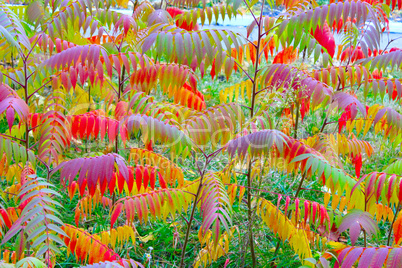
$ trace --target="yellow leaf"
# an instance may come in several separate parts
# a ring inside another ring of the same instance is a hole
[[[139,236],[138,238],[141,242],[146,243],[149,241],[154,240],[155,238],[153,234],[149,234],[149,235],[143,237]]]
[[[324,206],[327,207],[330,200],[331,194],[327,192],[324,194]]]
[[[363,128],[364,120],[360,119],[355,120],[356,122],[356,129],[357,135],[359,135]]]
[[[334,211],[336,209],[338,205],[340,200],[340,196],[338,195],[333,195],[332,202],[331,206]]]

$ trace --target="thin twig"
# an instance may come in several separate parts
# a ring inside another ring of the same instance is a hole
[[[46,86],[46,85],[52,81],[52,79],[51,79],[48,81],[40,87],[38,89],[34,90],[34,92],[29,95],[28,98],[29,99],[36,93],[41,89]]]
[[[4,136],[10,138],[15,139],[22,142],[25,142],[25,140],[15,137],[5,134],[0,133],[0,136]]]
[[[257,25],[258,26],[259,26],[258,21],[251,9],[246,0],[243,0],[243,1],[249,10],[253,17]]]
[[[392,223],[391,222],[389,233],[388,232],[387,246],[391,245],[390,244],[391,237],[393,229],[393,226],[396,219],[401,205],[399,201],[397,208],[396,206],[396,211],[394,215]]]
[[[10,79],[14,82],[18,84],[22,87],[25,87],[23,85],[16,80],[11,77],[8,75],[2,72],[1,71],[2,74]]]
[[[241,64],[239,64],[236,60],[235,62],[237,65],[250,80],[253,84],[254,82],[254,81],[248,73],[249,72],[247,72],[242,68]]]

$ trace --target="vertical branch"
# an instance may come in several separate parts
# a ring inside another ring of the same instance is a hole
[[[23,90],[24,88],[25,101],[28,107],[29,107],[29,100],[28,83],[27,64],[27,58],[22,57],[24,68],[24,81]],[[29,157],[29,153],[28,155],[29,147],[29,131],[30,133],[28,118],[26,118],[25,127],[26,128],[25,132],[25,141],[24,141],[26,149],[26,158],[28,161]]]
[[[121,91],[122,93],[124,89],[125,75],[126,70],[124,64],[122,70],[122,75],[120,79],[119,77],[119,86],[118,101],[120,101]]]
[[[121,97],[121,93],[122,93],[124,89],[125,75],[125,67],[124,65],[122,69],[122,73],[121,77],[119,74],[119,81],[118,86],[119,86],[117,94],[117,103],[119,102]],[[119,135],[116,135],[115,142],[115,153],[118,153],[119,149]]]
[[[251,197],[252,193],[251,192],[252,181],[251,174],[252,162],[249,158],[249,162],[247,174],[247,197],[248,219],[248,230],[249,234],[250,250],[252,261],[252,267],[256,267],[257,263],[254,245],[253,224],[252,210]],[[255,111],[255,100],[257,93],[257,80],[259,72],[260,49],[261,45],[261,39],[264,33],[261,33],[261,28],[262,16],[263,12],[261,10],[260,16],[258,22],[249,6],[249,9],[253,16],[256,22],[258,29],[258,34],[257,43],[255,47],[256,51],[256,59],[255,64],[254,77],[252,81],[253,86],[252,87],[252,94],[250,114],[250,118],[253,118]],[[265,0],[263,0],[261,9],[263,10],[264,6]],[[247,5],[246,1],[244,1],[246,4]]]
[[[391,245],[390,244],[391,237],[393,229],[393,224],[394,226],[395,221],[400,210],[400,207],[401,205],[399,201],[397,208],[396,206],[396,211],[394,215],[393,220],[390,227],[387,240],[387,246]],[[396,242],[398,242],[397,240]]]
[[[192,222],[194,218],[195,211],[201,192],[202,187],[203,185],[203,181],[207,165],[209,164],[210,160],[207,156],[205,159],[205,163],[202,170],[200,168],[198,164],[197,165],[200,175],[200,181],[195,198],[191,212],[190,218],[187,222],[187,228],[184,242],[181,255],[181,259],[179,267],[181,268],[184,267],[184,261],[186,250],[187,245],[188,243],[191,226]]]
[[[297,134],[299,121],[300,111],[299,112],[300,104],[298,100],[296,103],[296,118],[294,130],[294,139],[297,139]]]
[[[252,266],[256,268],[256,258],[255,253],[254,242],[253,229],[252,231],[253,225],[252,211],[251,198],[251,185],[252,187],[251,179],[252,181],[251,174],[252,162],[250,158],[249,163],[247,177],[247,200],[248,214],[248,230],[250,246],[250,250],[252,259]]]

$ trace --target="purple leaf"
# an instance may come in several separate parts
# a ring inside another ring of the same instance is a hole
[[[346,257],[344,260],[340,260],[338,257],[338,261],[340,261],[342,265],[341,264],[341,268],[349,268],[353,266],[356,261],[360,256],[363,251],[363,248],[355,248],[351,250],[350,250]]]
[[[379,248],[376,252],[370,264],[370,267],[375,268],[379,268],[383,267],[385,260],[387,257],[389,252],[389,248]]]
[[[353,209],[343,218],[337,232],[341,233],[350,228],[350,235],[352,244],[354,244],[361,230],[364,229],[368,235],[376,234],[379,229],[376,222],[372,218],[371,214],[367,212],[359,211],[361,210]]]
[[[352,222],[350,226],[349,227],[350,237],[352,246],[353,244],[354,246],[359,236],[361,231],[361,227],[359,223],[360,222]]]
[[[402,248],[393,248],[390,252],[388,256],[388,258],[386,266],[387,268],[400,267],[402,266]]]
[[[376,248],[366,248],[360,258],[358,268],[365,268],[370,267],[370,264],[373,257],[376,251]]]
[[[109,184],[113,178],[115,169],[114,166],[116,162],[121,173],[126,175],[126,181],[128,178],[128,170],[125,162],[122,157],[116,154],[107,154],[107,155],[85,158],[79,158],[65,162],[61,163],[56,169],[61,171],[61,179],[68,181],[68,185],[71,185],[72,181],[76,178],[77,174],[79,174],[78,181],[78,185],[81,187],[84,183],[85,179],[87,179],[87,185],[91,195],[95,193],[96,186],[98,183],[102,186],[105,183]]]
[[[142,49],[143,53],[144,53],[149,50],[155,41],[158,35],[158,33],[153,33],[149,35],[145,40],[143,44]]]

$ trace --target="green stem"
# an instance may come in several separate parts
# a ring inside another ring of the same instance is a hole
[[[248,217],[248,230],[250,246],[251,255],[252,259],[252,263],[253,267],[256,267],[256,260],[254,244],[253,231],[252,207],[251,200],[251,167],[252,162],[250,158],[248,169],[247,178],[247,197]]]

